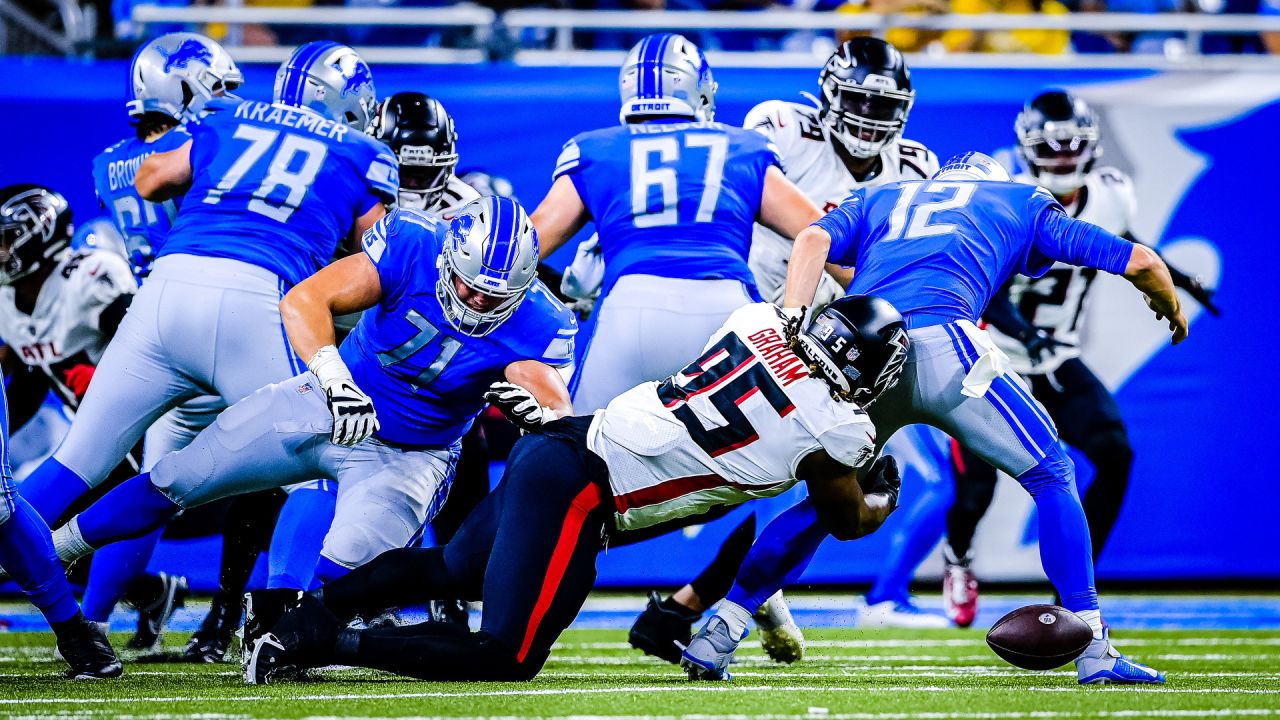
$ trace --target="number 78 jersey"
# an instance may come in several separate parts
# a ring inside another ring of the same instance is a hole
[[[558,160],[554,177],[568,176],[596,225],[605,262],[602,296],[608,293],[619,277],[630,273],[682,279],[737,279],[754,292],[754,278],[747,265],[753,225],[758,215],[767,168],[779,164],[777,150],[761,133],[712,122],[650,122],[618,126],[584,133],[567,142]]]
[[[614,399],[605,409],[597,412],[588,433],[588,446],[608,464],[618,529],[635,530],[753,499],[778,495],[797,483],[797,466],[807,455],[822,449],[839,462],[854,469],[866,463],[874,455],[875,437],[871,419],[855,404],[835,400],[824,380],[812,377],[802,360],[785,345],[782,319],[774,305],[759,302],[736,310],[712,337],[699,358],[667,380],[642,384]]]
[[[235,259],[270,270],[292,285],[299,283],[330,260],[338,243],[350,233],[356,219],[381,202],[394,203],[398,192],[398,164],[388,147],[354,128],[322,118],[318,113],[294,107],[233,98],[211,99],[203,117],[186,125],[193,139],[189,158],[194,180],[159,255],[182,254]]]

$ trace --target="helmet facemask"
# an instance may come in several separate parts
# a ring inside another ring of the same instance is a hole
[[[834,399],[853,403],[865,408],[898,383],[905,365],[909,343],[905,330],[896,328],[886,344],[890,349],[890,354],[874,378],[865,376],[865,366],[869,361],[852,339],[854,335],[848,327],[837,327],[838,319],[821,312],[815,317],[806,330],[800,331],[802,321],[799,316],[788,320],[785,333],[789,346],[807,365],[811,373],[822,378],[827,383]]]
[[[1038,185],[1058,196],[1068,195],[1084,185],[1086,177],[1101,153],[1097,145],[1098,132],[1096,127],[1083,126],[1071,120],[1060,122],[1048,121],[1040,127],[1019,128],[1019,151],[1030,173]]]
[[[400,165],[400,177],[399,202],[400,206],[420,210],[428,210],[438,203],[445,190],[458,162],[457,152],[439,155],[429,146],[402,145],[397,153]]]
[[[870,158],[879,154],[885,146],[900,137],[907,120],[914,98],[914,91],[896,89],[892,80],[874,75],[868,76],[861,85],[829,74],[823,79],[820,118],[832,136],[842,144],[852,156],[860,158]]]
[[[450,224],[443,250],[437,261],[438,275],[436,293],[445,317],[455,329],[469,336],[477,337],[487,335],[515,313],[536,279],[538,254],[536,232],[523,209],[509,199],[487,197],[470,203]],[[515,226],[505,225],[512,233],[503,243],[494,238],[495,226],[504,227],[505,222]],[[486,301],[484,308],[478,308],[467,302],[478,294]],[[497,218],[501,212],[513,213],[516,217]],[[468,294],[464,299],[459,286]]]

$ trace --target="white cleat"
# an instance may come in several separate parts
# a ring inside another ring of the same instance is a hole
[[[948,628],[951,624],[947,618],[941,615],[925,611],[910,602],[885,601],[859,608],[858,626],[864,628],[891,628],[936,629]]]
[[[761,646],[769,657],[776,662],[789,664],[802,660],[804,653],[804,638],[790,611],[783,594],[779,591],[769,598],[753,615],[760,634]]]

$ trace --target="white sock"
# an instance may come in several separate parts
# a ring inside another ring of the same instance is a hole
[[[1075,614],[1087,623],[1092,630],[1094,639],[1102,639],[1103,635],[1103,627],[1099,608],[1092,610],[1078,611]]]
[[[66,524],[52,533],[52,540],[59,559],[66,563],[71,562],[92,553],[94,548],[85,541],[79,529],[78,516],[73,518]]]
[[[718,607],[715,614],[725,622],[732,638],[737,639],[742,638],[752,614],[736,603],[725,600]]]

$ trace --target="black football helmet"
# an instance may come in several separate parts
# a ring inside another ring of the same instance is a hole
[[[400,92],[382,101],[370,132],[395,152],[400,164],[399,204],[403,207],[422,210],[432,209],[440,199],[457,164],[456,140],[457,136],[453,120],[439,101],[420,92]]]
[[[820,118],[833,136],[855,157],[870,158],[880,153],[883,148],[901,135],[914,100],[909,71],[903,56],[892,44],[874,37],[856,37],[840,45],[820,73]]]
[[[53,263],[69,245],[73,234],[72,212],[66,199],[58,192],[38,185],[18,184],[0,189],[0,285],[8,285],[37,271],[47,263]]]
[[[1098,144],[1099,136],[1099,124],[1096,114],[1084,101],[1063,90],[1056,89],[1043,92],[1027,103],[1017,117],[1015,123],[1020,155],[1036,183],[1056,195],[1067,195],[1084,185],[1086,177],[1101,154]]]
[[[517,200],[512,182],[504,176],[491,174],[483,170],[474,169],[463,173],[459,176],[460,180],[475,190],[482,196],[496,196]]]
[[[803,332],[790,332],[793,348],[815,374],[824,378],[831,387],[833,396],[865,407],[898,382],[907,358],[909,343],[902,315],[887,301],[876,296],[845,296],[833,302],[816,315]]]

